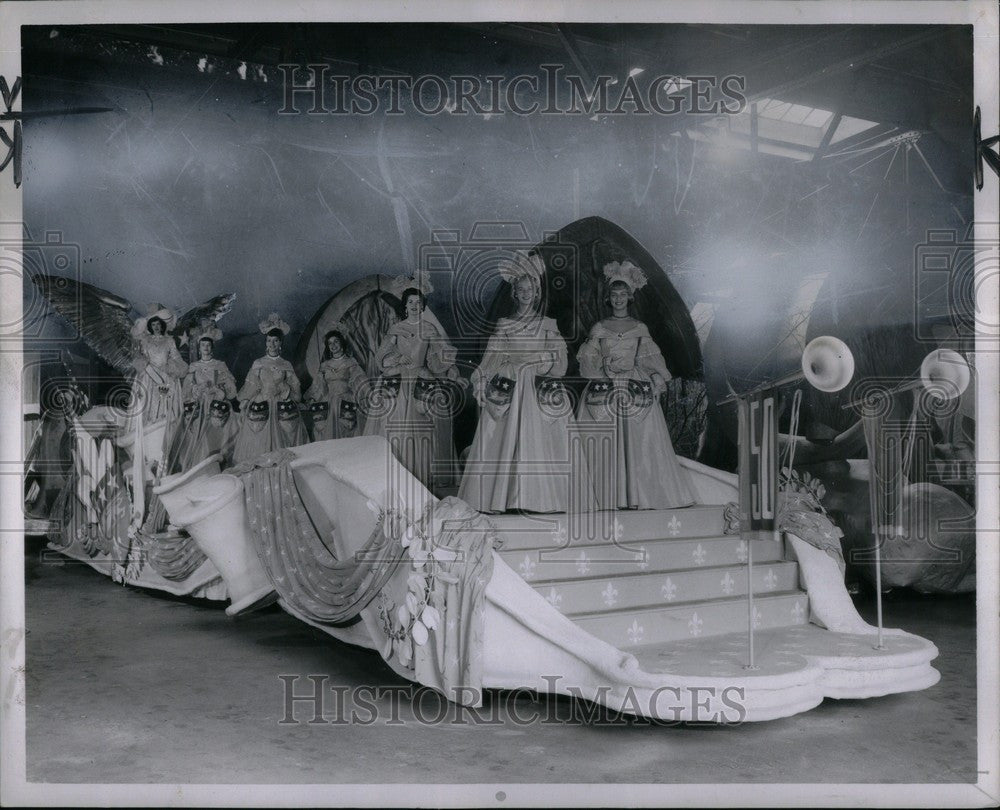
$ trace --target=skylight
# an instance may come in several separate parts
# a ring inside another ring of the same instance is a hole
[[[759,152],[800,160],[811,160],[827,135],[830,127],[837,127],[828,143],[837,143],[874,127],[877,123],[847,116],[836,117],[833,111],[770,98],[761,98],[756,101],[757,108],[756,147]],[[753,148],[753,137],[751,109],[749,104],[744,111],[736,115],[720,116],[706,123],[705,127],[689,132],[693,138],[714,143],[719,146],[749,150]]]

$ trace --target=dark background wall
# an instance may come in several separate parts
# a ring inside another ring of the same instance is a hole
[[[326,298],[365,274],[411,272],[436,228],[469,234],[478,221],[518,221],[531,243],[583,216],[599,215],[625,228],[651,253],[690,307],[708,303],[715,317],[711,335],[728,349],[705,357],[747,380],[760,373],[762,360],[779,365],[795,353],[779,346],[803,278],[823,276],[811,330],[853,338],[881,325],[912,333],[916,300],[923,298],[921,319],[946,317],[949,301],[942,285],[920,289],[913,253],[931,228],[963,231],[971,216],[971,29],[959,27],[870,26],[498,25],[325,25],[133,26],[24,29],[24,111],[106,106],[111,113],[38,117],[25,123],[25,224],[35,239],[50,231],[79,246],[81,279],[130,299],[139,309],[156,300],[182,311],[217,293],[237,291],[237,305],[221,324],[240,373],[256,350],[256,323],[275,309],[299,332]],[[851,140],[804,145],[795,160],[737,133],[724,134],[709,115],[399,115],[282,115],[280,62],[325,62],[334,74],[539,75],[542,63],[587,76],[669,75],[744,76],[750,100],[773,99],[868,121],[875,126]],[[907,351],[884,359],[904,371],[927,350],[906,338]],[[439,295],[430,302],[446,325],[450,323],[447,301]]]

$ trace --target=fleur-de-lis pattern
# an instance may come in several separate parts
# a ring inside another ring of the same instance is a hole
[[[605,605],[612,607],[617,604],[619,591],[609,581],[601,594],[603,600]]]
[[[742,626],[744,642],[747,622],[746,604],[739,604],[738,595],[746,593],[746,563],[750,555],[749,540],[738,536],[724,539],[699,530],[701,518],[668,514],[655,540],[647,539],[611,550],[611,540],[631,537],[631,517],[626,513],[605,525],[606,539],[598,545],[572,549],[565,545],[569,527],[562,521],[551,523],[544,537],[554,545],[564,544],[563,562],[548,575],[534,551],[524,549],[503,555],[553,608],[572,617],[588,631],[613,644],[639,647],[653,643],[680,642],[679,635],[695,648],[708,637],[737,632]],[[800,627],[808,622],[808,602],[805,594],[783,596],[782,589],[794,587],[786,574],[787,565],[768,548],[752,577],[761,597],[753,609],[749,624],[756,630],[774,627]],[[744,652],[740,650],[724,666],[739,666]],[[685,537],[685,529],[690,538],[674,544],[667,535]],[[654,604],[660,605],[660,616],[649,612]]]
[[[615,543],[620,543],[624,535],[624,527],[616,517],[613,522],[613,539]]]
[[[560,548],[566,546],[568,534],[566,528],[561,521],[558,521],[556,525],[552,530],[551,535],[553,546]]]

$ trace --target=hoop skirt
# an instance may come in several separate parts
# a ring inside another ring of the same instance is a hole
[[[588,510],[595,506],[591,477],[577,443],[571,440],[572,402],[560,379],[565,373],[568,361],[566,344],[553,319],[536,316],[525,319],[500,318],[479,367],[473,372],[472,381],[478,400],[484,403],[459,490],[459,497],[481,512],[520,510],[535,512],[563,512]]]
[[[238,395],[240,401],[247,403],[237,419],[230,419],[235,434],[232,463],[238,464],[252,460],[258,456],[272,451],[308,443],[308,437],[299,412],[300,383],[290,362],[284,358],[265,356],[255,360]]]
[[[670,379],[663,357],[644,324],[632,320],[621,325],[611,318],[596,324],[578,354],[581,375],[591,379],[578,410],[578,420],[587,430],[587,459],[598,490],[597,497],[603,509],[663,509],[687,506],[696,500],[688,473],[678,462],[662,410],[654,393],[654,374],[664,381]]]
[[[358,403],[359,394],[364,391],[365,375],[357,361],[345,354],[340,357],[327,359],[321,363],[317,376],[306,395],[306,401],[311,402],[313,435],[313,441],[349,438],[360,434]]]
[[[366,420],[362,435],[378,435],[387,439],[397,459],[425,486],[434,490],[437,478],[453,478],[456,461],[451,431],[451,415],[448,408],[441,406],[441,393],[450,380],[457,378],[454,362],[454,349],[447,343],[446,336],[426,318],[417,322],[401,321],[391,326],[373,361],[382,372],[366,403]]]

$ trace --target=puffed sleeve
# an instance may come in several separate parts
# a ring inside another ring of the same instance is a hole
[[[260,360],[255,360],[246,378],[243,386],[238,393],[238,397],[241,401],[246,400],[252,400],[259,395],[261,391],[260,368]]]
[[[171,338],[168,345],[168,350],[166,366],[168,373],[172,376],[178,379],[183,379],[187,373],[188,365],[181,357],[177,347],[173,339]]]
[[[496,373],[502,363],[503,347],[503,339],[495,332],[489,339],[485,352],[479,365],[471,374],[471,380],[474,392],[477,397],[481,397],[484,393],[486,384]]]
[[[146,368],[149,363],[147,342],[144,334],[136,335],[134,344],[135,348],[135,353],[132,360],[132,365],[135,370],[140,373]]]
[[[602,330],[599,324],[595,324],[586,340],[581,346],[577,354],[577,358],[581,376],[592,379],[602,378],[606,376],[603,366],[603,357],[601,352],[600,337]]]
[[[306,393],[305,401],[309,402],[318,401],[325,401],[329,395],[329,387],[326,378],[325,372],[328,361],[324,361],[319,367],[311,385]]]
[[[447,340],[446,336],[442,334],[433,326],[425,321],[423,327],[428,327],[434,332],[434,336],[430,337],[426,359],[427,369],[436,376],[445,376],[455,365],[454,360],[456,351]]]
[[[639,340],[636,358],[636,367],[651,377],[658,374],[664,382],[669,381],[672,377],[666,366],[662,353],[649,334],[648,330],[643,324]]]
[[[554,353],[555,358],[546,369],[546,364],[542,364],[536,374],[541,375],[560,377],[565,375],[568,364],[568,351],[566,343],[552,319],[546,319],[545,330],[545,351]]]
[[[285,361],[285,374],[290,390],[289,399],[294,402],[300,401],[301,397],[301,383],[290,362]]]
[[[228,367],[223,361],[219,361],[219,370],[218,384],[223,389],[226,399],[234,399],[237,395],[237,389],[235,377],[231,372]]]
[[[189,402],[195,398],[193,391],[196,381],[195,372],[193,367],[190,367],[183,379],[181,385],[182,401]]]

